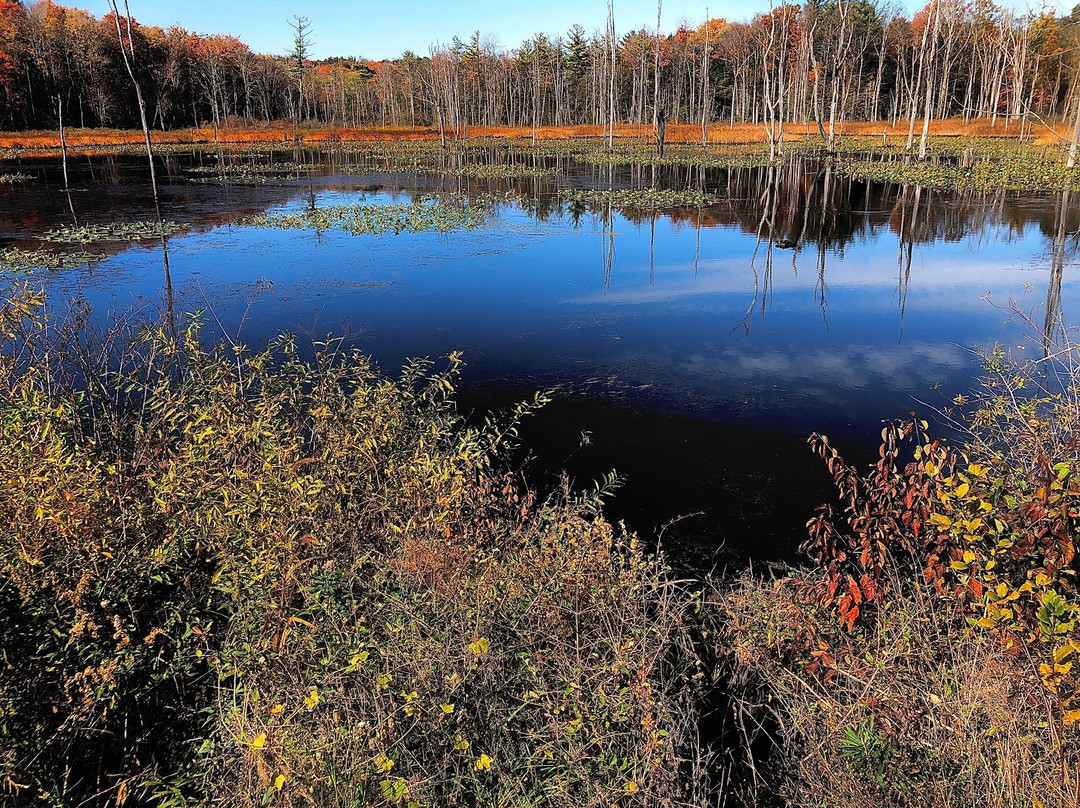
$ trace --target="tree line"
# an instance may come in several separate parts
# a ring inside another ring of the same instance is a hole
[[[881,120],[909,127],[912,136],[935,117],[985,118],[1024,130],[1043,120],[1080,119],[1079,5],[1070,15],[1014,12],[989,0],[933,0],[909,18],[885,0],[811,0],[801,5],[781,3],[743,23],[711,18],[697,25],[684,20],[665,33],[659,3],[656,27],[617,32],[613,9],[606,30],[589,33],[578,24],[562,35],[537,34],[515,47],[501,47],[494,37],[477,34],[391,60],[373,61],[353,58],[309,59],[311,29],[303,18],[295,20],[292,52],[259,55],[234,36],[202,36],[177,27],[131,25],[128,46],[138,53],[138,75],[153,128],[174,129],[234,118],[251,122],[287,119],[345,126],[425,126],[452,136],[467,126],[517,127],[634,124],[656,128],[659,123],[702,124],[720,122],[764,124],[770,143],[781,149],[784,125],[806,124],[832,145],[844,120]],[[62,116],[67,125],[129,127],[138,122],[112,13],[101,18],[45,0],[31,4],[0,0],[0,128],[54,128]]]

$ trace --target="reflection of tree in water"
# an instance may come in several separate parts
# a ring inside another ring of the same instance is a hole
[[[756,240],[750,263],[754,287],[752,301],[738,327],[748,331],[754,316],[763,316],[771,304],[778,251],[790,250],[792,274],[798,274],[798,257],[809,249],[815,250],[815,300],[828,326],[828,259],[833,256],[843,259],[847,245],[873,239],[886,229],[897,237],[897,304],[899,316],[899,338],[902,342],[914,252],[919,245],[941,242],[967,242],[977,248],[990,236],[996,241],[1020,239],[1032,224],[1056,245],[1047,309],[1054,317],[1059,307],[1061,271],[1067,247],[1066,233],[1076,233],[1080,213],[1067,204],[1037,205],[999,191],[987,194],[946,192],[905,184],[870,182],[841,175],[829,162],[797,158],[775,166],[710,169],[663,166],[621,167],[613,184],[623,187],[652,187],[705,192],[721,197],[717,204],[656,209],[614,206],[621,216],[636,225],[649,224],[651,237],[658,218],[695,228],[695,274],[701,259],[701,229],[733,226]],[[570,213],[576,218],[600,205],[577,203]],[[655,260],[653,236],[650,240],[650,279]],[[613,262],[605,260],[605,280],[610,280]],[[611,202],[604,202],[606,215],[610,215]],[[604,227],[604,239],[610,239],[610,228]]]
[[[898,279],[897,294],[900,316],[899,342],[903,341],[907,299],[910,286],[910,277],[914,245],[921,200],[924,189],[920,186],[911,187],[906,185],[902,189],[901,196],[896,205],[899,209],[898,248]]]
[[[1061,192],[1056,210],[1056,223],[1052,241],[1050,277],[1048,283],[1043,330],[1043,342],[1044,356],[1049,356],[1055,344],[1066,344],[1067,340],[1057,340],[1055,331],[1063,327],[1064,320],[1061,307],[1061,290],[1064,267],[1068,253],[1075,254],[1080,236],[1076,223],[1077,212],[1070,209],[1070,191],[1066,189]],[[1070,229],[1070,216],[1072,225]]]

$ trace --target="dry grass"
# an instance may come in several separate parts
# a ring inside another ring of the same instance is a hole
[[[398,141],[438,141],[441,137],[435,127],[377,127],[351,128],[306,126],[298,130],[290,123],[278,122],[269,126],[224,128],[218,132],[218,142],[229,145],[318,145],[328,143]],[[83,155],[111,147],[142,145],[142,133],[137,130],[96,129],[68,129],[66,135],[71,153]],[[983,137],[1018,138],[1019,126],[982,119],[970,121],[952,119],[931,122],[930,135],[936,137]],[[0,148],[24,156],[45,156],[60,150],[59,135],[55,130],[0,133]],[[708,129],[709,144],[718,145],[752,145],[765,143],[765,130],[761,124],[741,123],[733,125],[714,123]],[[202,127],[152,133],[152,140],[159,145],[206,145],[215,143],[213,129]],[[839,131],[845,136],[881,136],[883,132],[892,139],[907,137],[907,123],[895,127],[878,122],[846,122]],[[532,139],[531,127],[466,127],[464,132],[447,133],[450,139],[471,139],[481,137]],[[604,128],[596,125],[545,127],[537,128],[537,140],[551,140],[604,137]],[[688,124],[673,124],[666,129],[669,143],[700,143],[701,126]],[[788,124],[785,135],[788,142],[818,139],[815,125]],[[651,125],[619,125],[614,135],[621,139],[651,139]],[[1064,136],[1064,125],[1035,128],[1037,142],[1059,142]],[[917,122],[917,131],[921,131],[921,123]]]
[[[986,636],[982,637],[923,597],[917,588],[892,602],[879,622],[855,639],[856,652],[833,659],[816,648],[832,645],[841,632],[837,623],[801,594],[805,582],[789,576],[770,581],[748,575],[717,601],[735,662],[734,700],[749,717],[744,724],[775,725],[773,756],[761,770],[761,785],[779,791],[790,806],[986,806],[1072,806],[1074,797],[1062,775],[1060,748],[1047,724],[1048,708],[1044,690],[1029,662]],[[815,653],[821,665],[813,674],[805,666]],[[1076,769],[1073,748],[1066,765]]]

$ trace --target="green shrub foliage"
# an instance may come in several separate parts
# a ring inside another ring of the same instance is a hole
[[[50,321],[43,296],[23,289],[10,294],[0,310],[3,345],[0,373],[0,602],[0,800],[6,804],[307,805],[657,804],[697,799],[703,786],[694,701],[700,674],[688,638],[690,599],[630,537],[600,517],[601,488],[585,496],[564,489],[541,497],[501,458],[521,419],[544,402],[542,396],[480,427],[465,426],[453,407],[456,355],[441,369],[414,361],[392,382],[337,340],[304,350],[288,335],[257,351],[232,341],[206,348],[197,320],[93,335],[77,317]]]

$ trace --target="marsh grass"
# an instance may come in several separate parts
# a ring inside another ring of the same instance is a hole
[[[1070,783],[1062,778],[1059,737],[1047,721],[1042,685],[1028,663],[990,636],[973,631],[906,574],[883,619],[851,636],[806,593],[821,573],[794,570],[769,579],[747,574],[720,598],[718,607],[733,660],[732,694],[749,727],[770,726],[775,745],[770,756],[758,762],[758,795],[777,794],[790,806],[939,806],[1003,808],[1024,805],[1069,806],[1075,796]],[[806,666],[816,659],[823,667],[809,673]],[[1078,752],[1073,744],[1068,756],[1075,766]],[[837,646],[851,649],[840,655]]]

